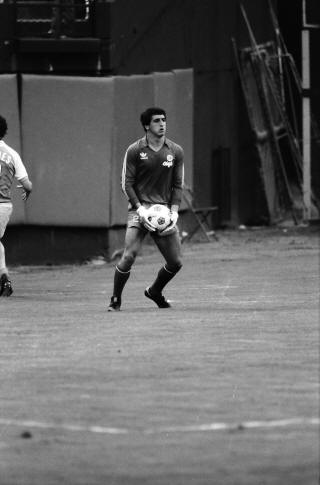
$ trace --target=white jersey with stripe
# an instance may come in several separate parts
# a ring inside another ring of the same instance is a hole
[[[0,140],[0,203],[9,202],[11,201],[11,188],[14,178],[20,180],[28,176],[26,169],[18,153],[4,142],[3,140]]]

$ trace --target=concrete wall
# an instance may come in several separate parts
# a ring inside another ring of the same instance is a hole
[[[22,124],[23,158],[29,161],[30,176],[34,184],[34,192],[27,205],[26,221],[30,224],[107,227],[110,223],[110,210],[109,187],[112,153],[113,115],[113,79],[49,77],[26,75],[23,77],[22,96]]]
[[[188,183],[192,183],[193,161],[193,73],[190,69],[146,75],[122,76],[98,78],[27,75],[22,75],[21,125],[20,125],[15,76],[0,76],[0,92],[3,96],[3,114],[7,115],[10,127],[10,136],[8,140],[20,153],[35,188],[25,207],[18,199],[12,224],[25,223],[29,225],[106,228],[125,224],[127,215],[127,201],[121,190],[120,180],[124,153],[129,144],[144,134],[139,118],[142,111],[151,105],[161,105],[168,113],[168,137],[181,144],[185,151],[185,170]]]

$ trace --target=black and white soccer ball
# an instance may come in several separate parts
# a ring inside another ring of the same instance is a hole
[[[148,213],[147,218],[150,223],[159,231],[161,231],[165,229],[170,223],[170,211],[168,207],[164,205],[160,204],[154,204],[147,209]]]

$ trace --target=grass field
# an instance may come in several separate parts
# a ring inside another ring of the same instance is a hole
[[[124,302],[121,313],[107,313],[106,309],[112,287],[113,264],[51,267],[14,267],[11,274],[15,290],[13,297],[0,299],[0,391],[1,403],[0,426],[0,485],[317,485],[319,477],[319,235],[318,228],[276,229],[218,232],[219,241],[184,244],[184,267],[165,293],[172,301],[173,309],[159,310],[143,296],[144,289],[152,280],[163,261],[152,245],[146,245],[138,259],[124,293]]]

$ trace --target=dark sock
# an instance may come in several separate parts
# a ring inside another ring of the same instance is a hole
[[[153,293],[161,293],[163,289],[172,278],[176,275],[180,268],[176,271],[175,272],[168,270],[165,265],[159,271],[155,281],[154,282],[150,287],[150,291]]]
[[[128,271],[122,271],[116,266],[115,270],[114,279],[114,283],[113,296],[120,298],[124,287],[130,275],[130,270]]]

